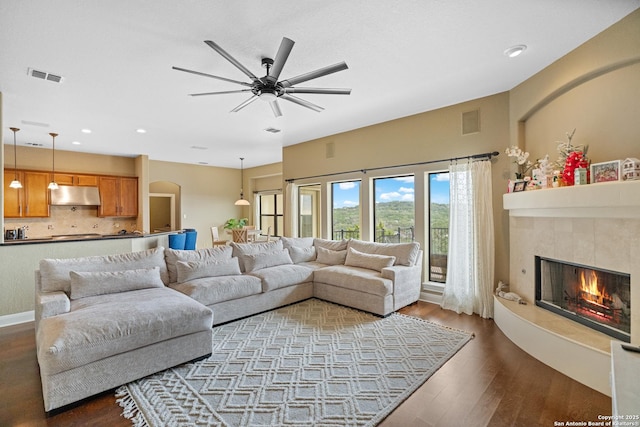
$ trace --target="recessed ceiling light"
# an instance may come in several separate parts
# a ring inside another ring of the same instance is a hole
[[[86,134],[90,134],[92,131],[89,129],[81,129],[81,132]]]
[[[142,134],[146,133],[147,131],[144,129],[140,128],[135,130],[137,131],[135,132]]]
[[[527,45],[516,45],[510,47],[504,51],[504,55],[510,57],[508,58],[513,58],[518,56],[522,53],[527,49]]]
[[[81,142],[77,141],[72,141],[72,145],[81,145]]]

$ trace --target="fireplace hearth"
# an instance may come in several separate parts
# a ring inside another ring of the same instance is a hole
[[[630,342],[631,332],[631,308],[630,275],[622,273],[535,256],[536,271],[535,284],[535,293],[536,305],[592,328],[622,341]]]

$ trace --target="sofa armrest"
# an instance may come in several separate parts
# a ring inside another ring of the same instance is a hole
[[[69,312],[70,310],[70,300],[65,292],[59,291],[53,292],[40,292],[36,293],[36,314],[37,312],[36,321],[50,317]]]
[[[381,273],[383,278],[389,279],[393,281],[394,287],[400,284],[413,282],[419,286],[420,282],[421,268],[416,266],[408,267],[410,266],[390,266],[382,269]]]

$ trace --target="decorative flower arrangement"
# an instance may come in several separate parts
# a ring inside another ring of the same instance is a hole
[[[517,165],[516,179],[523,179],[526,173],[533,168],[534,165],[535,164],[528,160],[530,153],[522,151],[519,147],[516,146],[506,147],[505,153],[508,157],[512,157],[514,158],[513,162]]]
[[[562,170],[561,177],[564,185],[574,185],[575,171],[576,168],[583,168],[587,169],[587,176],[589,173],[590,160],[586,156],[588,149],[588,145],[572,145],[571,142],[576,130],[575,128],[571,133],[567,132],[568,142],[558,142],[558,147],[559,157],[556,163],[557,167]]]

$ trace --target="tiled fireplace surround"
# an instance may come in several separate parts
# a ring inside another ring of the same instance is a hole
[[[508,194],[504,194],[503,205],[509,216],[510,262],[509,290],[522,296],[527,302],[526,307],[496,298],[495,320],[499,327],[511,340],[538,359],[571,377],[603,393],[611,395],[609,384],[610,358],[610,337],[535,306],[535,255],[539,256],[631,274],[631,343],[640,344],[640,181],[630,181],[577,186]]]

